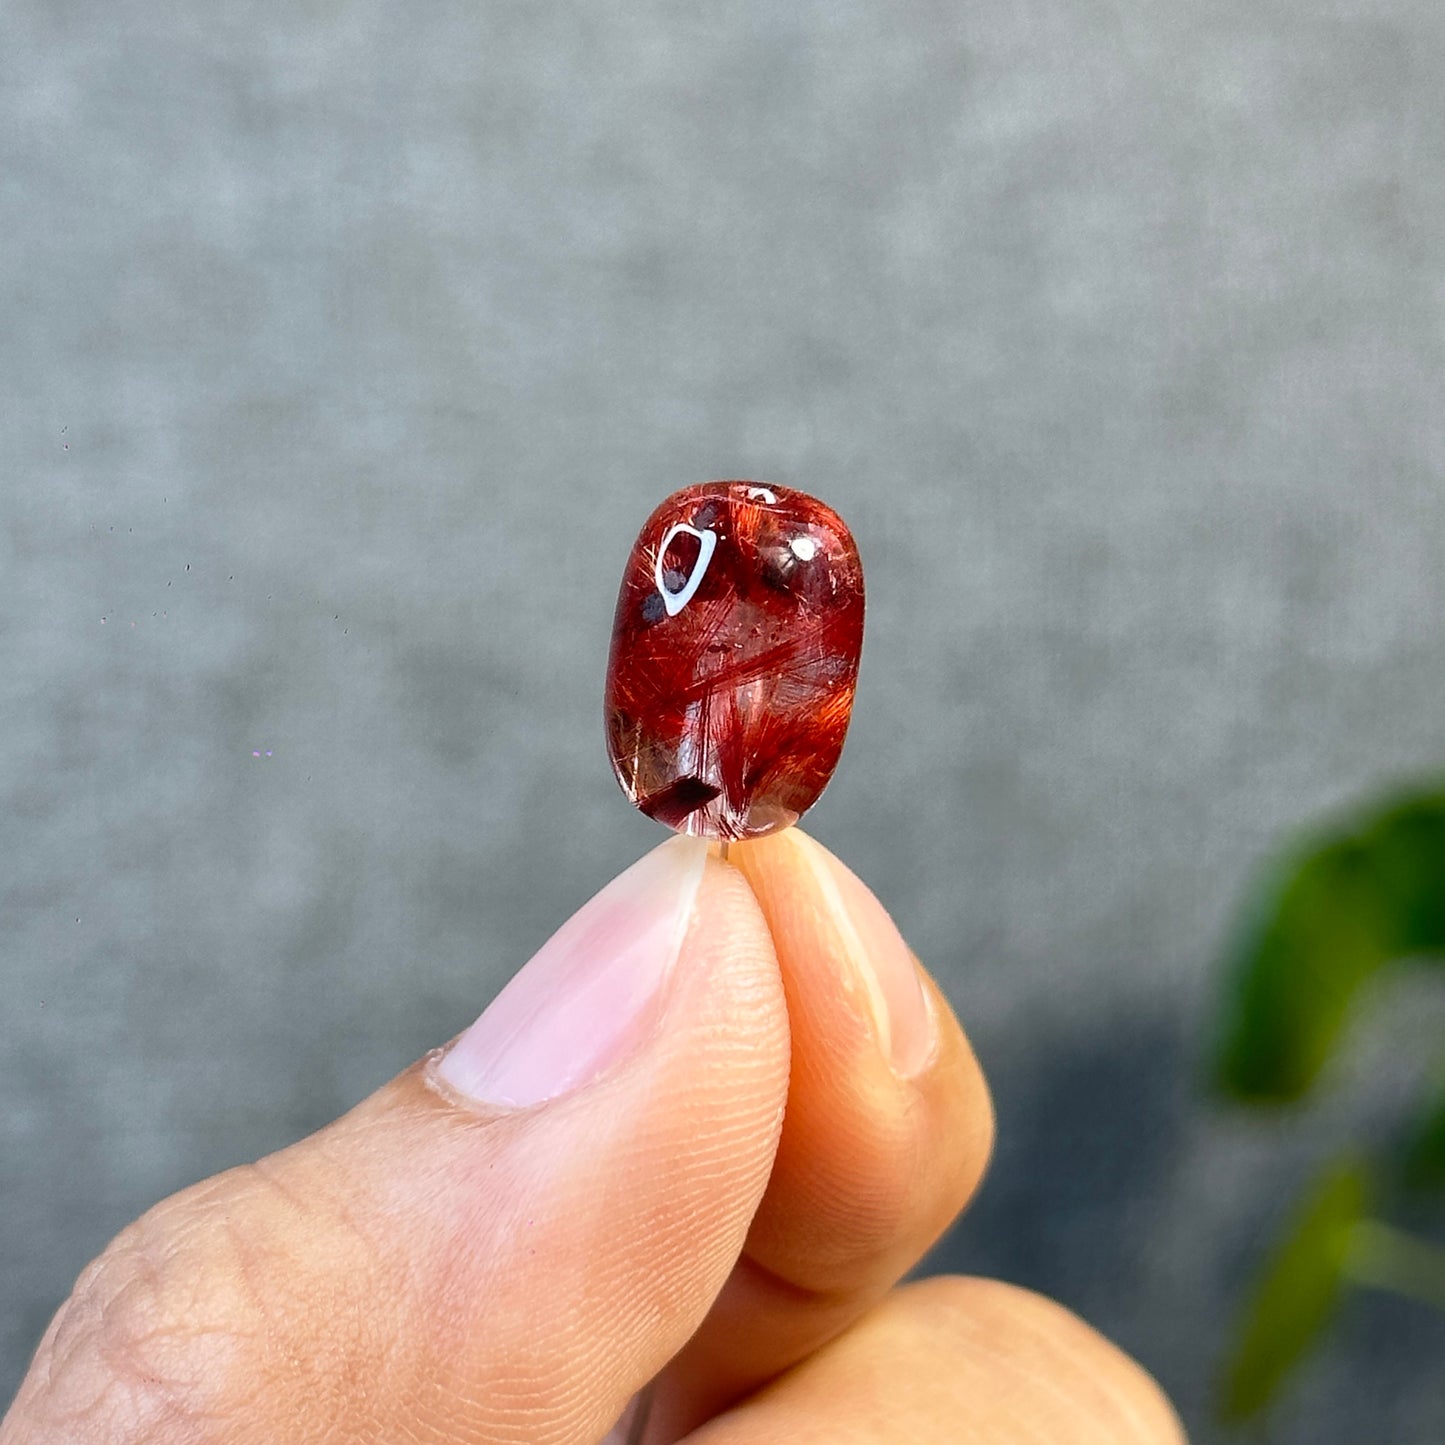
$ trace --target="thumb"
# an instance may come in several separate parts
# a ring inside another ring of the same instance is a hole
[[[47,1334],[0,1437],[4,1445],[197,1441],[403,1440],[418,1442],[592,1442],[602,1437],[632,1395],[694,1332],[735,1262],[771,1169],[788,1083],[788,1030],[776,960],[763,918],[744,879],[692,839],[664,843],[613,882],[565,924],[451,1048],[421,1061],[327,1129],[287,1150],[173,1196],[126,1230],[86,1272]]]

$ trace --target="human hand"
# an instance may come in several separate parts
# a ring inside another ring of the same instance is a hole
[[[1133,1362],[1059,1306],[1001,1282],[953,1278],[896,1286],[974,1192],[992,1144],[992,1115],[984,1080],[957,1022],[870,892],[818,845],[795,829],[733,848],[726,864],[695,840],[670,839],[570,919],[460,1040],[415,1065],[316,1136],[174,1195],[127,1228],[85,1272],[48,1331],[0,1433],[0,1445],[261,1445],[317,1441],[409,1445],[598,1442],[655,1376],[645,1440],[747,1445],[759,1442],[985,1442],[989,1445],[1178,1445],[1184,1435],[1158,1388]]]

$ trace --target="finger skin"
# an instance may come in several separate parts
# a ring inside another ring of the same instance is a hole
[[[790,1366],[850,1325],[914,1266],[972,1196],[986,1167],[993,1140],[993,1109],[979,1065],[945,998],[920,970],[937,1037],[932,1056],[917,1074],[901,1077],[883,1052],[862,991],[849,976],[849,938],[835,916],[837,898],[817,882],[821,847],[795,829],[730,850],[730,861],[745,873],[767,919],[782,970],[792,1037],[792,1070],[783,1132],[766,1194],[753,1222],[742,1259],[702,1328],[660,1381],[648,1440],[670,1441]]]
[[[1028,1291],[988,1279],[947,1277],[900,1288],[845,1334],[755,1396],[687,1436],[690,1445],[960,1445],[1186,1445],[1182,1426],[1156,1383],[1135,1362],[1061,1306]]]
[[[2,1445],[199,1445],[314,1441],[405,1442],[409,1445],[589,1445],[601,1438],[629,1398],[693,1334],[736,1261],[771,1168],[786,1094],[789,1055],[786,1014],[774,951],[755,900],[738,872],[709,860],[662,1023],[634,1055],[579,1091],[526,1110],[484,1109],[440,1090],[423,1060],[321,1133],[265,1160],[210,1180],[163,1203],[124,1232],[84,1275],[49,1331],[0,1435]]]

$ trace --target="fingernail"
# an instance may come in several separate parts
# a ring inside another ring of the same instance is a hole
[[[838,927],[844,950],[871,1013],[880,1047],[896,1072],[907,1077],[919,1072],[934,1052],[936,1031],[916,961],[885,909],[870,891],[846,866],[806,834],[796,834],[809,860],[823,900]]]
[[[450,1087],[478,1102],[524,1108],[577,1090],[632,1053],[656,1025],[689,922],[706,860],[706,845],[698,839],[678,838],[665,842],[611,882],[570,918],[508,983],[481,1016],[438,1062],[434,1071]]]

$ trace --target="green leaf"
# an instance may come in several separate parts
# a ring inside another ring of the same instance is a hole
[[[1445,1249],[1426,1238],[1375,1220],[1360,1222],[1352,1232],[1345,1273],[1350,1282],[1368,1288],[1383,1290],[1445,1312]]]
[[[1422,953],[1445,953],[1445,794],[1432,791],[1397,799],[1346,828],[1322,835],[1287,857],[1266,875],[1236,932],[1214,1064],[1217,1084],[1226,1093],[1248,1101],[1281,1101],[1298,1097],[1311,1086],[1337,1041],[1361,984],[1392,960]]]
[[[1428,1108],[1409,1139],[1404,1166],[1404,1180],[1410,1187],[1425,1190],[1445,1191],[1445,1088]]]
[[[1247,917],[1236,946],[1225,1002],[1223,1033],[1215,1065],[1222,1090],[1244,1100],[1286,1100],[1303,1094],[1318,1073],[1340,1032],[1349,1004],[1360,984],[1387,959],[1376,884],[1365,848],[1350,839],[1323,846],[1275,880]]]
[[[1310,1190],[1259,1279],[1254,1295],[1239,1321],[1234,1347],[1223,1379],[1222,1412],[1227,1419],[1240,1420],[1262,1411],[1274,1398],[1283,1381],[1318,1338],[1333,1313],[1342,1290],[1344,1268],[1354,1232],[1364,1218],[1369,1192],[1367,1175],[1360,1164],[1351,1160],[1328,1169]]]
[[[1445,795],[1429,793],[1399,801],[1379,814],[1369,826],[1363,840],[1379,890],[1381,920],[1388,930],[1384,942],[1392,956],[1445,951]]]

